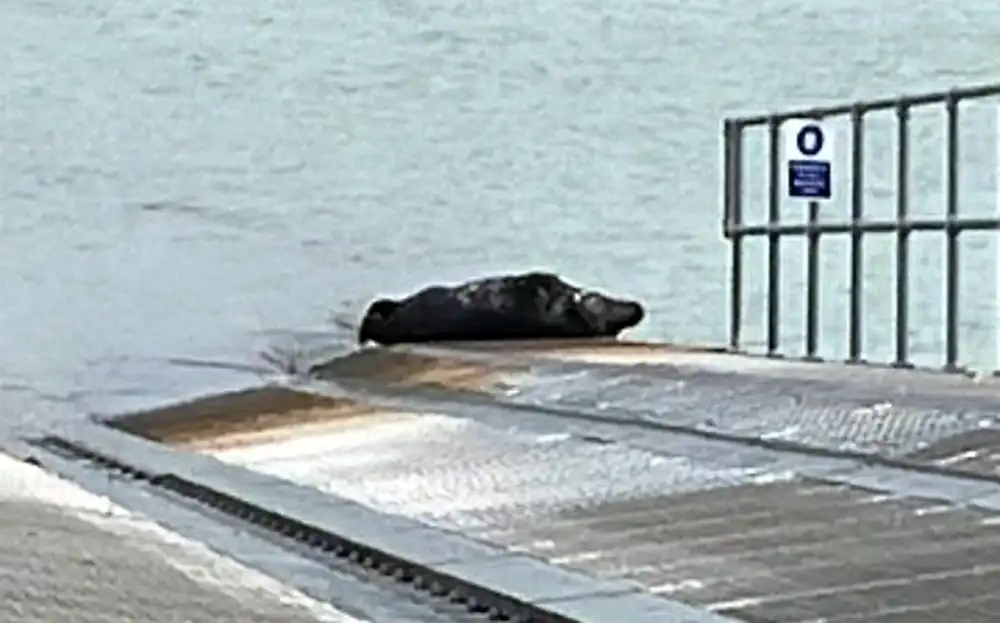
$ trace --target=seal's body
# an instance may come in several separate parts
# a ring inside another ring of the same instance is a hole
[[[384,345],[444,341],[492,341],[524,339],[610,337],[639,324],[645,315],[642,305],[634,301],[614,299],[597,292],[587,292],[565,282],[552,273],[533,272],[527,274],[485,278],[464,283],[455,287],[432,286],[402,300],[378,299],[370,305],[362,321],[358,336],[359,343],[374,342]]]

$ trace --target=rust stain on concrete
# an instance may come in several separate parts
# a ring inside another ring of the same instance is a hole
[[[344,379],[358,379],[400,387],[432,386],[459,391],[473,391],[482,390],[501,381],[507,376],[525,370],[524,366],[510,362],[486,361],[466,358],[457,353],[453,355],[444,354],[438,355],[391,348],[387,349],[380,348],[362,351],[332,360],[313,368],[311,372],[316,378],[329,380]]]
[[[187,445],[249,432],[258,432],[293,426],[318,423],[338,418],[358,417],[371,413],[373,409],[344,398],[337,398],[276,386],[266,386],[202,397],[181,403],[127,415],[115,420],[111,425],[124,431],[156,441],[173,445]]]

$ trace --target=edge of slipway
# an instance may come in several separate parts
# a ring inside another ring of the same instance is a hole
[[[729,353],[720,348],[619,341],[585,340],[424,346],[357,351],[315,367],[310,378],[198,398],[142,412],[65,423],[21,437],[0,438],[0,448],[19,459],[41,464],[47,471],[158,520],[152,499],[196,504],[209,518],[250,524],[289,542],[285,545],[326,553],[378,576],[391,579],[497,619],[583,623],[664,621],[721,622],[733,619],[649,593],[636,583],[606,580],[553,565],[534,557],[398,515],[388,514],[335,495],[235,465],[211,456],[211,452],[326,434],[434,411],[409,405],[407,392],[468,395],[517,384],[539,365],[612,370],[642,365],[678,371],[693,369],[719,374],[749,374],[764,380],[821,380],[889,387],[930,386],[938,396],[979,396],[1000,403],[1000,380],[924,371],[785,361]],[[866,457],[757,443],[756,449],[805,454],[814,459],[801,474],[836,482],[1000,508],[1000,481],[971,480],[962,474],[922,470],[918,465],[879,463]],[[691,436],[722,448],[742,441],[695,431],[665,429],[668,433]],[[622,436],[629,434],[627,422],[598,422],[622,426]]]
[[[175,508],[169,520],[152,505],[142,504],[144,512],[133,511],[135,497],[99,493],[97,487],[62,477],[52,470],[18,460],[18,442],[4,444],[15,453],[0,452],[0,512],[4,523],[0,548],[5,568],[0,588],[7,620],[32,621],[81,620],[85,621],[130,620],[155,620],[165,608],[189,621],[238,621],[247,619],[334,623],[363,623],[357,618],[318,595],[311,595],[276,577],[266,565],[254,564],[253,556],[219,555],[218,544],[207,533],[191,533],[180,528],[189,512]],[[269,550],[267,543],[251,543],[258,558],[272,561],[271,567],[294,563],[280,551]]]

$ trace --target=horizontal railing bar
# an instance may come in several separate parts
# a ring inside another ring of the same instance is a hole
[[[729,121],[739,127],[748,127],[764,125],[773,121],[780,123],[791,118],[812,118],[816,119],[849,114],[853,111],[866,112],[891,109],[899,106],[912,107],[947,102],[951,97],[959,100],[1000,95],[1000,84],[992,84],[946,90],[938,92],[864,101],[847,104],[808,108],[775,114],[763,114],[740,117],[729,117]]]
[[[799,236],[814,234],[881,233],[951,231],[957,232],[968,231],[1000,230],[1000,217],[985,218],[923,219],[913,219],[901,222],[896,220],[831,223],[772,224],[740,225],[727,225],[725,232],[726,239],[737,235],[742,237],[775,235],[782,236]]]

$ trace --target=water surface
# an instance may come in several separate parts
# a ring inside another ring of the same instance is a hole
[[[454,281],[485,273],[546,267],[577,281],[642,298],[651,311],[638,336],[699,342],[726,340],[726,247],[719,233],[720,119],[728,115],[995,80],[1000,8],[990,3],[834,0],[811,8],[785,0],[750,3],[664,0],[503,2],[420,0],[225,3],[2,0],[0,94],[0,279],[5,289],[0,311],[0,400],[6,421],[24,422],[110,411],[255,380],[254,373],[181,365],[180,359],[256,363],[260,348],[301,342],[338,344],[346,339],[327,323],[333,313],[354,314],[375,294],[402,294],[430,281]],[[963,336],[967,360],[991,366],[995,354],[996,258],[990,235],[967,243]],[[970,112],[963,126],[963,211],[986,213],[996,210],[996,109],[991,101]],[[915,246],[914,349],[931,362],[941,351],[941,243],[934,237]],[[941,209],[940,114],[915,120],[915,210]],[[870,350],[889,356],[892,276],[891,243],[870,245]],[[892,210],[891,124],[872,121],[871,213]],[[845,244],[830,243],[824,263],[827,330],[844,330]],[[748,210],[762,209],[763,152],[749,139]],[[788,339],[802,332],[795,282],[788,282]],[[752,271],[748,319],[759,320],[763,272]],[[829,339],[824,352],[840,354],[844,340]],[[790,277],[802,245],[789,244]],[[847,209],[842,201],[826,209],[828,219]]]

